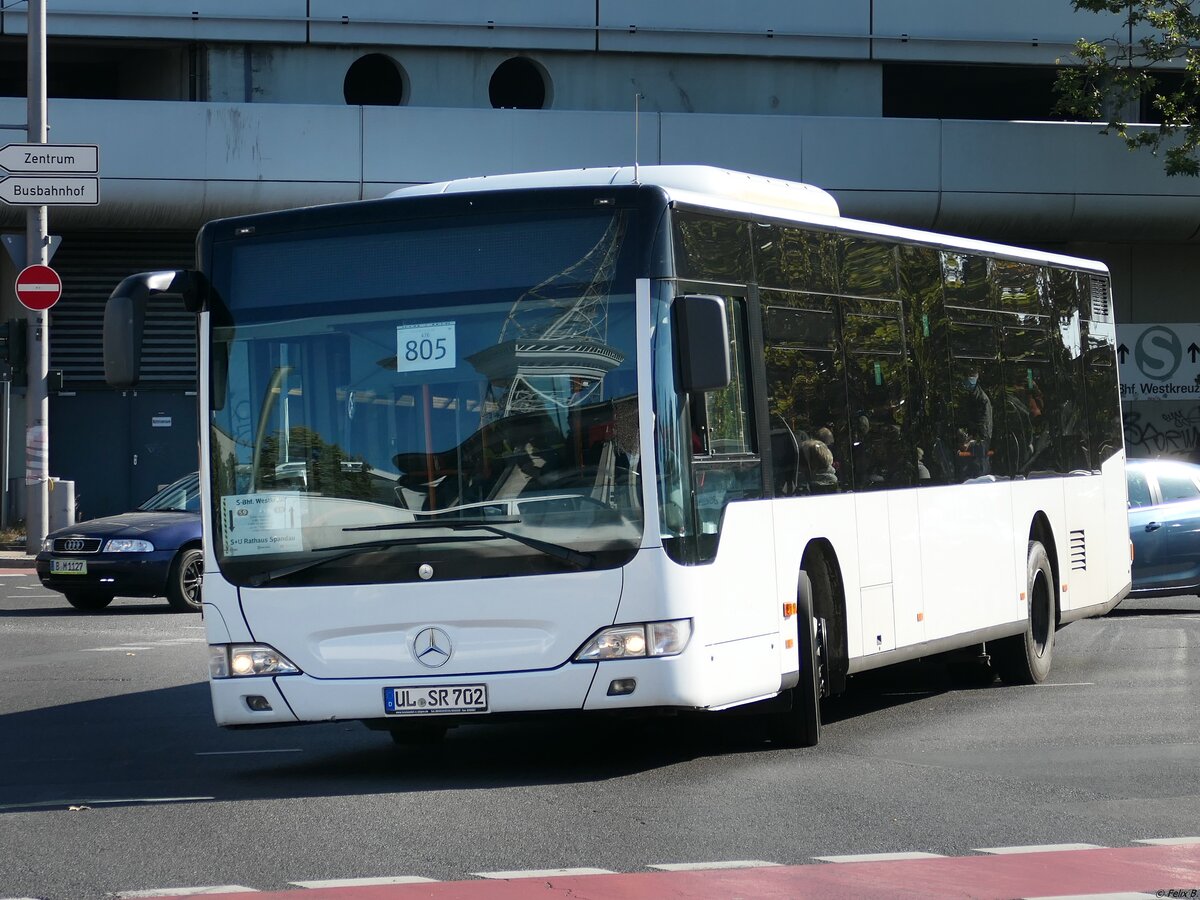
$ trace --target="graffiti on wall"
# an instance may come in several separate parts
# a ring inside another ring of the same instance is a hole
[[[1123,424],[1127,454],[1129,458],[1171,456],[1200,460],[1200,404],[1151,402],[1126,404],[1123,413]]]

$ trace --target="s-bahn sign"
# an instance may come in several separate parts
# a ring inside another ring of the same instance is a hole
[[[1200,323],[1161,323],[1117,325],[1117,349],[1122,401],[1156,400],[1200,400]]]

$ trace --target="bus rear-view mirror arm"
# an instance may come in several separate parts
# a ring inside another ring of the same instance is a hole
[[[712,391],[727,387],[731,380],[731,372],[728,329],[724,299],[711,295],[687,295],[676,298],[673,305],[672,316],[674,329],[678,384],[682,391],[692,393]]]
[[[142,273],[125,278],[114,290],[106,303],[103,326],[104,369],[107,383],[115,388],[130,388],[136,386],[140,378],[140,363],[147,302],[151,296],[158,294],[181,294],[187,311],[198,312],[204,308],[206,296],[205,279],[199,272],[188,270],[166,270]]]

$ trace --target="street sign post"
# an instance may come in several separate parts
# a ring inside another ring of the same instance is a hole
[[[0,180],[0,200],[10,205],[31,206],[64,206],[97,205],[99,201],[99,177],[93,176],[11,175]]]
[[[0,168],[13,173],[42,174],[98,174],[98,145],[62,145],[19,143],[10,143],[0,149]]]
[[[30,265],[23,269],[16,278],[15,291],[20,302],[29,310],[42,311],[51,308],[62,295],[62,280],[55,270],[46,265]]]

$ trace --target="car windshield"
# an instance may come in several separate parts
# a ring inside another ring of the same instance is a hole
[[[198,473],[191,473],[166,486],[138,507],[142,511],[176,511],[199,512],[200,508],[199,477]]]
[[[535,217],[517,215],[419,222],[349,234],[341,229],[238,244],[218,250],[216,280],[225,305],[213,315],[214,407],[211,435],[216,553],[225,575],[243,586],[412,580],[423,563],[440,560],[439,577],[490,577],[622,564],[635,552],[641,537],[635,307],[627,256],[629,214],[612,209]],[[446,525],[480,521],[493,527],[448,535]]]

